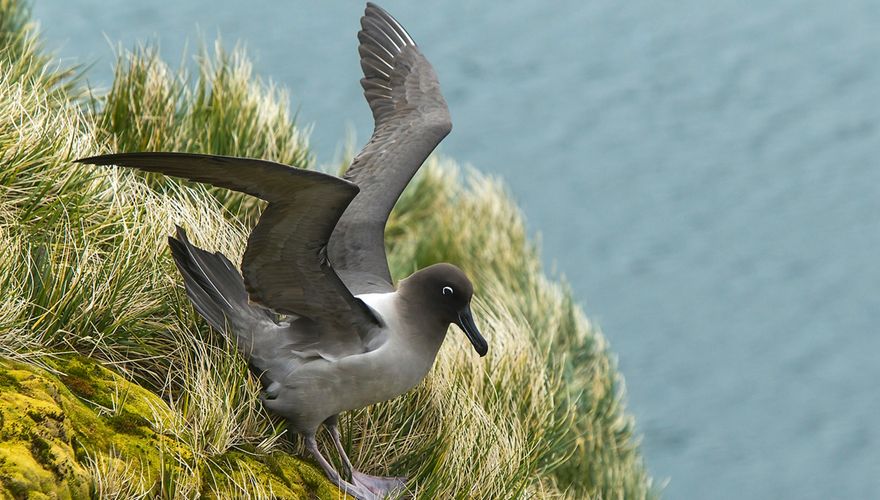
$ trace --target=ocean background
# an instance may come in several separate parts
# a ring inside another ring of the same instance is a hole
[[[651,474],[667,484],[664,497],[682,499],[880,498],[880,128],[880,2],[865,0],[678,1],[597,1],[415,2],[388,0],[381,3],[404,24],[434,64],[453,114],[454,129],[440,151],[481,170],[503,177],[526,214],[532,232],[540,234],[547,268],[566,276],[590,317],[600,326],[617,354]],[[93,86],[106,88],[111,81],[115,42],[129,49],[140,41],[160,41],[165,59],[176,64],[188,48],[221,34],[229,47],[244,41],[260,74],[291,90],[300,123],[314,123],[312,142],[320,162],[332,163],[351,133],[360,147],[371,134],[371,116],[360,92],[356,35],[362,2],[289,0],[246,3],[222,0],[128,2],[36,1],[33,10],[49,46],[69,62],[91,63],[86,75]]]

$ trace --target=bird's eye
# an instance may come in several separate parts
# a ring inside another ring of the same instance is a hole
[[[444,296],[449,295],[451,296],[453,294],[453,290],[451,287],[447,286],[446,286],[442,288],[442,293]]]

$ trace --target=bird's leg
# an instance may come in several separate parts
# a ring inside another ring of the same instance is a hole
[[[335,447],[350,477],[353,471],[355,470],[352,463],[346,453],[342,445],[339,431],[336,423],[329,424],[325,422],[325,426],[331,435]]]
[[[400,492],[405,488],[407,477],[385,477],[373,476],[362,473],[355,469],[345,451],[341,442],[340,435],[338,428],[335,422],[331,423],[324,422],[331,436],[334,444],[342,460],[350,475],[352,483],[357,486],[365,488],[382,498],[387,494]]]
[[[323,457],[318,448],[314,434],[308,436],[304,436],[305,445],[308,450],[323,469],[327,477],[344,492],[355,497],[359,500],[378,500],[380,497],[363,485],[355,485],[345,481],[328,461]]]

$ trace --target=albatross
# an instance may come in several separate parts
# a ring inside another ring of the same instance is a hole
[[[400,23],[379,6],[368,2],[358,35],[360,60],[364,76],[361,83],[375,122],[372,137],[341,178],[259,159],[172,152],[139,152],[102,155],[76,160],[81,163],[124,166],[200,182],[245,193],[269,202],[249,236],[239,272],[225,255],[195,247],[180,226],[168,242],[194,308],[215,329],[233,339],[263,385],[263,405],[286,420],[290,429],[302,435],[307,449],[337,487],[363,500],[380,498],[403,489],[407,478],[376,477],[357,471],[344,451],[337,426],[338,414],[397,397],[420,383],[430,370],[451,323],[460,327],[481,357],[489,350],[471,313],[472,283],[460,269],[447,262],[426,267],[393,285],[384,248],[384,228],[393,206],[420,166],[451,129],[450,115],[432,66]],[[343,477],[323,456],[314,437],[322,425],[328,430],[348,477]]]

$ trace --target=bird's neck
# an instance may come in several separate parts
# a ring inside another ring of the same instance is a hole
[[[412,352],[420,357],[434,359],[445,337],[449,325],[438,318],[434,318],[430,313],[431,309],[399,291],[387,293],[358,295],[380,318],[383,323],[387,333],[389,341]]]
[[[403,296],[399,296],[400,303],[409,302],[409,307],[402,307],[402,318],[407,327],[401,329],[402,336],[401,341],[405,342],[423,358],[429,358],[433,362],[445,338],[450,324],[430,315],[431,308],[427,305],[419,303]]]

